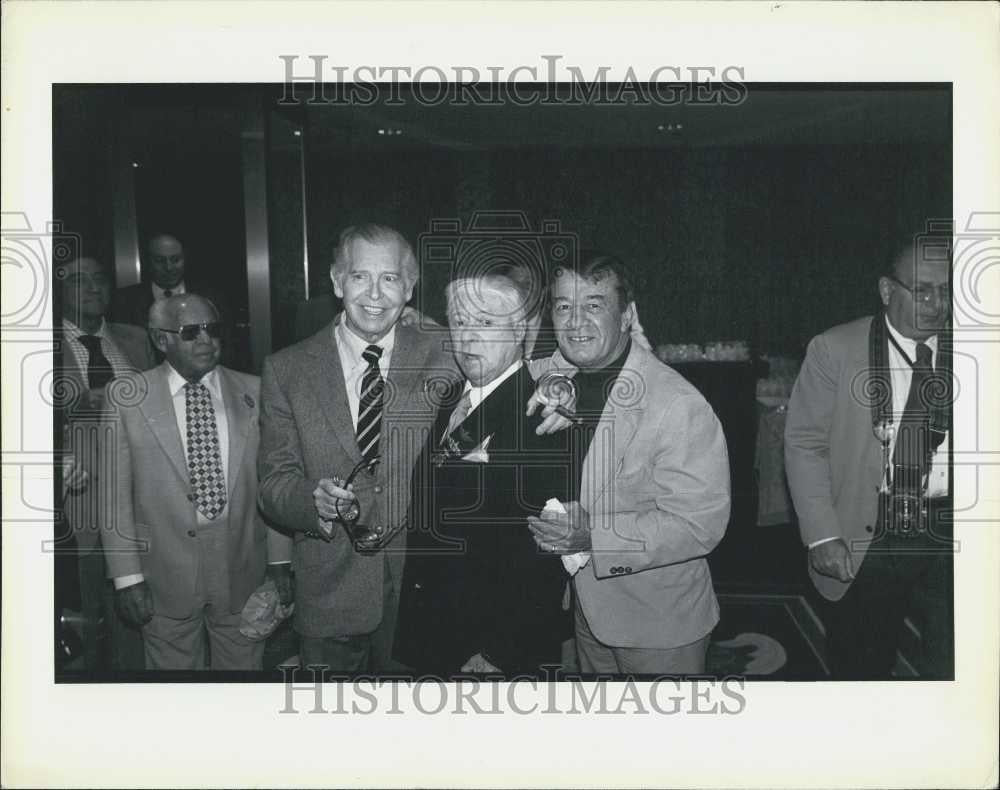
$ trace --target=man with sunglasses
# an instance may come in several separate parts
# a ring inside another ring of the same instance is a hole
[[[904,617],[910,616],[921,634],[919,653],[909,655],[922,679],[953,678],[953,582],[948,460],[948,447],[951,410],[950,317],[950,238],[929,234],[909,239],[877,282],[883,309],[881,313],[832,328],[812,340],[789,402],[785,436],[786,472],[814,585],[829,603],[826,618],[828,656],[835,679],[891,679],[904,628]]]
[[[240,634],[240,614],[249,596],[264,581],[266,564],[289,561],[289,539],[269,528],[258,513],[256,459],[259,442],[259,378],[220,366],[222,327],[214,303],[197,295],[183,294],[156,301],[149,312],[150,335],[165,361],[153,370],[130,380],[117,405],[114,424],[118,450],[114,528],[105,542],[106,557],[123,617],[142,627],[147,669],[204,670],[206,637],[212,670],[261,670],[264,645]]]

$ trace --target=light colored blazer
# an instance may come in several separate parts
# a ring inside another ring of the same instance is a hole
[[[312,336],[265,359],[262,378],[260,477],[260,504],[266,516],[294,535],[294,566],[296,582],[295,630],[307,637],[359,635],[374,631],[383,618],[384,554],[364,555],[357,553],[338,523],[330,543],[301,534],[318,526],[313,494],[320,478],[345,477],[361,459],[348,402],[341,364],[331,323]],[[362,508],[362,520],[393,528],[404,522],[409,505],[411,472],[436,413],[438,401],[458,375],[452,356],[446,350],[447,331],[428,331],[397,325],[391,367],[386,380],[380,446],[382,460],[373,476],[362,472],[353,484]],[[399,584],[402,574],[406,536],[404,529],[386,548],[392,576]]]
[[[882,457],[881,446],[873,431],[869,404],[864,396],[868,387],[868,335],[871,318],[867,317],[829,329],[811,341],[790,398],[785,429],[785,468],[802,538],[805,545],[824,538],[842,537],[852,551],[855,574],[863,561],[876,524]],[[827,599],[835,601],[843,597],[850,585],[817,573],[809,566],[809,573],[816,588]]]
[[[197,512],[164,364],[146,373],[132,376],[129,382],[134,388],[114,411],[112,423],[117,445],[116,469],[117,495],[112,507],[117,521],[103,539],[109,573],[113,578],[142,572],[152,592],[154,613],[174,618],[186,618],[192,615],[199,555],[197,537]],[[285,561],[291,556],[288,538],[268,528],[257,509],[257,477],[255,463],[259,442],[259,378],[219,366],[219,376],[226,409],[229,437],[228,478],[228,579],[230,613],[239,613],[253,590],[263,582],[267,561]]]
[[[90,553],[99,548],[102,526],[99,502],[113,492],[113,478],[107,474],[114,451],[114,442],[102,440],[107,434],[106,414],[89,411],[83,397],[88,388],[86,371],[81,369],[68,341],[57,331],[59,361],[53,386],[55,403],[61,408],[65,419],[70,425],[68,450],[72,451],[81,469],[87,472],[88,482],[81,490],[67,492],[64,501],[66,517],[74,533],[79,553]],[[147,370],[156,365],[145,330],[133,326],[105,322],[105,332],[137,372]]]
[[[730,512],[730,474],[726,444],[721,425],[709,404],[690,383],[635,342],[612,390],[584,462],[580,500],[591,521],[592,561],[574,577],[576,592],[591,630],[600,641],[614,647],[671,648],[694,642],[709,633],[718,621],[718,606],[706,558],[724,536]],[[559,353],[532,364],[536,377],[553,368],[572,376],[576,370]]]

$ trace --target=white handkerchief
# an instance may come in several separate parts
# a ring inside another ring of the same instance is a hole
[[[489,463],[489,455],[487,451],[492,438],[492,434],[484,439],[478,446],[462,457],[462,460],[477,463]]]
[[[572,577],[589,563],[591,556],[590,552],[580,552],[569,555],[562,555],[561,560],[567,573]],[[558,499],[550,498],[545,504],[541,516],[545,517],[546,512],[557,514],[567,514],[566,509]]]

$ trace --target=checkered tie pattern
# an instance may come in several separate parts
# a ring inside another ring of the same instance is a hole
[[[198,510],[208,519],[214,519],[224,510],[227,500],[225,480],[222,466],[219,440],[212,398],[207,388],[199,382],[189,382],[185,385],[187,438],[187,459],[191,485],[196,499]]]
[[[358,446],[365,461],[372,462],[378,454],[383,403],[384,381],[378,364],[382,353],[382,348],[376,345],[368,345],[362,355],[368,366],[362,379],[356,435]]]

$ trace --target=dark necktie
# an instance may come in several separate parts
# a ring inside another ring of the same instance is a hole
[[[362,378],[356,434],[358,446],[365,461],[371,463],[378,454],[382,414],[384,382],[378,363],[382,353],[382,348],[376,345],[369,345],[362,355],[368,366]]]
[[[95,335],[83,334],[78,337],[80,343],[85,347],[88,353],[87,375],[88,379],[88,385],[92,390],[103,387],[114,378],[114,372],[110,362],[104,354],[101,347],[101,338]]]
[[[190,479],[198,510],[208,519],[214,519],[224,510],[227,499],[225,478],[222,466],[220,447],[214,408],[210,392],[201,382],[189,382],[185,386],[186,406],[187,460]]]
[[[933,374],[931,350],[925,343],[918,343],[916,347],[916,360],[912,365],[912,377],[904,412],[899,423],[893,455],[893,493],[921,494],[923,478],[928,469],[930,444],[927,381]]]

